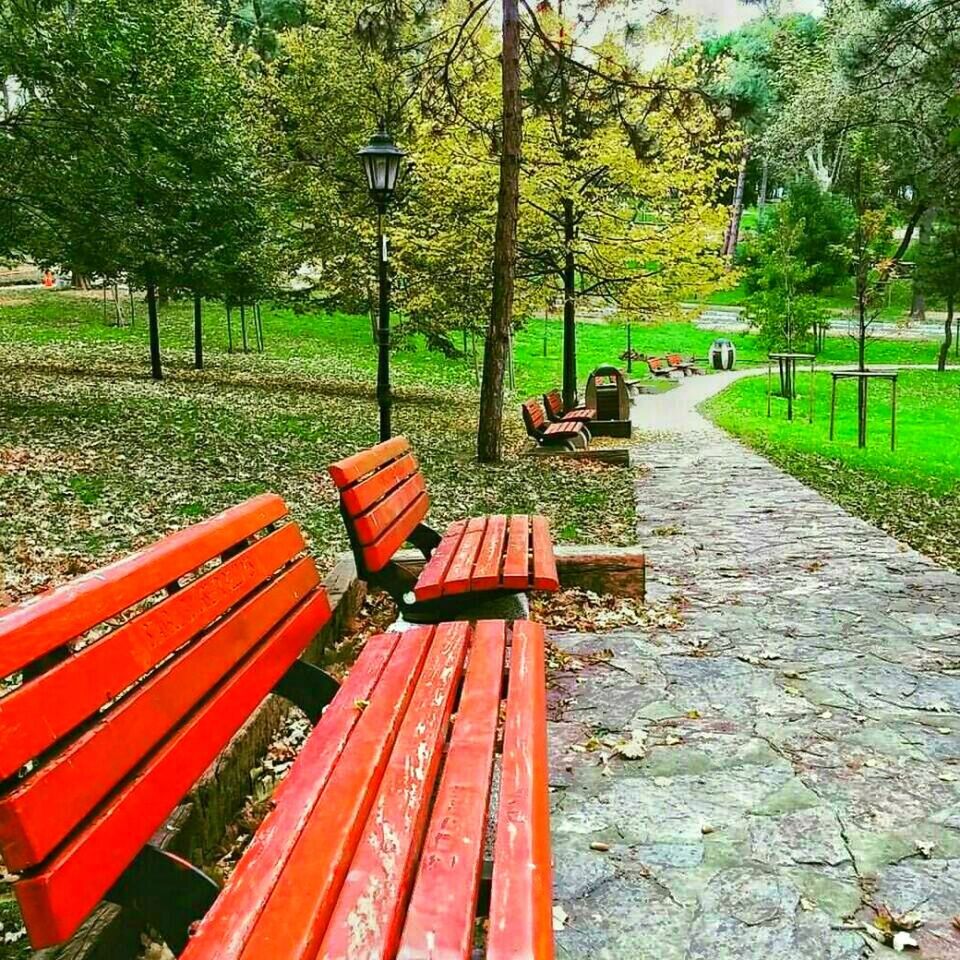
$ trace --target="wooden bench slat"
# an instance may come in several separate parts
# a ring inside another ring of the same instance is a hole
[[[538,515],[531,518],[532,536],[533,588],[540,590],[557,590],[559,586],[559,579],[549,527],[549,522],[546,517]]]
[[[198,926],[180,960],[222,960],[239,957],[267,899],[276,885],[305,826],[313,812],[363,713],[356,704],[370,700],[394,651],[399,634],[378,634],[368,640],[341,687],[307,740],[288,775],[273,794],[274,807],[255,834],[232,874],[230,883]],[[352,753],[344,762],[352,762]]]
[[[355,518],[354,526],[359,542],[365,546],[373,544],[390,529],[390,528],[414,502],[426,493],[426,487],[422,474],[416,473],[393,490],[387,498],[382,500],[370,510]]]
[[[372,571],[381,570],[406,541],[413,530],[425,517],[429,507],[429,497],[422,493],[397,519],[393,525],[374,543],[362,548],[364,561],[368,569]]]
[[[312,558],[305,557],[270,583],[116,705],[100,721],[0,801],[0,843],[7,868],[18,872],[47,856],[93,809],[239,661],[307,595],[319,585],[319,577]],[[330,615],[328,606],[323,612],[324,619]]]
[[[263,494],[214,517],[171,535],[153,546],[23,603],[0,610],[0,677],[9,675],[171,583],[286,515],[287,509],[282,499],[274,494]]]
[[[242,960],[313,960],[365,823],[408,704],[417,683],[434,631],[432,626],[411,629],[403,633],[368,706],[364,707],[348,743],[346,753],[331,775],[314,815],[308,820],[241,954]],[[231,956],[218,951],[217,960],[234,960]],[[188,951],[180,960],[195,960]]]
[[[442,584],[443,596],[467,592],[470,587],[471,577],[488,518],[482,516],[469,519],[465,531]]]
[[[397,957],[401,960],[468,960],[472,946],[491,781],[491,773],[502,686],[506,625],[503,621],[480,621],[476,625],[447,757],[426,834]]]
[[[352,516],[357,516],[369,509],[386,496],[394,489],[402,484],[405,479],[418,473],[418,463],[411,453],[406,453],[397,460],[380,469],[375,473],[342,491],[342,501],[345,509]]]
[[[447,729],[463,666],[469,628],[466,622],[440,624],[399,733],[387,767],[319,951],[320,957],[393,957],[403,922],[403,911],[412,882],[418,853],[429,810],[429,803],[441,761]]]
[[[568,412],[563,415],[563,420],[570,422],[586,422],[591,421],[596,418],[596,410],[585,407],[581,407]]]
[[[453,522],[445,532],[440,543],[427,562],[416,582],[414,590],[415,596],[418,601],[434,599],[442,595],[444,579],[468,524],[466,519]]]
[[[407,439],[401,435],[376,446],[359,452],[330,465],[327,470],[337,486],[342,488],[354,483],[367,475],[409,452],[410,448]]]
[[[514,624],[502,763],[502,774],[494,851],[494,862],[486,960],[550,960],[554,957],[552,927],[552,888],[550,850],[544,660],[544,633],[541,625],[521,620]]]
[[[525,515],[514,515],[510,519],[508,538],[503,570],[503,580],[505,588],[523,589],[529,586],[530,581],[529,562],[529,518]]]
[[[37,872],[20,880],[14,887],[35,949],[68,939],[172,810],[219,753],[329,617],[329,606],[325,593],[317,590],[292,613],[134,774],[99,810],[95,817]]]
[[[499,584],[504,557],[504,546],[506,538],[507,520],[506,515],[492,515],[488,519],[482,542],[478,550],[470,584],[470,589],[479,590],[494,588]]]
[[[575,436],[582,433],[582,427],[580,421],[565,421],[548,424],[544,431],[544,436]]]
[[[175,593],[0,700],[0,780],[11,776],[26,762],[44,751],[239,601],[304,548],[303,537],[295,524],[287,524]]]

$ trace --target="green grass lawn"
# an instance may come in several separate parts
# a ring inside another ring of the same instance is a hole
[[[133,331],[104,325],[98,298],[58,293],[5,292],[0,297],[0,594],[0,604],[16,600],[263,490],[275,490],[289,501],[323,567],[347,546],[326,464],[377,441],[377,417],[374,390],[376,357],[365,318],[295,314],[289,310],[264,310],[266,354],[227,354],[223,311],[208,310],[206,332],[207,370],[191,369],[190,304],[172,304],[160,316],[166,377],[160,384],[149,380],[144,316],[140,311]],[[518,458],[525,436],[513,401],[504,412],[509,454],[502,465],[480,467],[474,460],[477,400],[472,361],[446,358],[414,344],[393,356],[395,433],[407,433],[421,458],[434,502],[431,518],[437,526],[468,513],[542,511],[551,517],[556,538],[563,541],[629,543],[634,541],[633,477],[626,468]],[[536,374],[523,373],[523,382],[532,388]]]
[[[704,405],[705,412],[717,423],[790,472],[856,514],[872,522],[925,553],[960,569],[960,372],[905,371],[900,374],[897,409],[897,448],[889,450],[890,413],[889,386],[873,382],[870,393],[867,448],[859,451],[856,445],[856,385],[841,381],[838,390],[836,439],[829,441],[830,376],[825,374],[816,375],[814,423],[808,423],[805,415],[809,393],[809,376],[799,378],[798,418],[791,422],[785,419],[785,400],[775,398],[771,418],[766,417],[766,376],[742,379]]]

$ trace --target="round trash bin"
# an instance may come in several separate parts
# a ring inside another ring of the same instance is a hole
[[[711,367],[718,370],[732,370],[735,364],[736,354],[735,346],[730,340],[719,338],[713,341],[709,351],[709,359]]]

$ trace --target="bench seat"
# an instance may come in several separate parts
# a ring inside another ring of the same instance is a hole
[[[414,592],[418,602],[470,591],[501,590],[519,591],[540,590],[556,591],[560,585],[547,519],[541,516],[512,515],[491,515],[453,522],[448,528],[416,581]]]
[[[562,446],[568,449],[586,448],[591,437],[588,426],[589,421],[581,417],[571,417],[552,422],[547,419],[543,409],[536,400],[527,400],[520,406],[527,434],[540,446]]]
[[[181,960],[312,960],[316,958],[470,958],[480,903],[490,900],[486,960],[549,960],[553,955],[543,629],[530,622],[481,621],[420,626],[371,638],[275,795],[275,807],[255,835],[228,884],[193,934]],[[481,896],[489,820],[495,821],[491,889]],[[491,782],[499,767],[499,802],[491,805]],[[505,705],[502,740],[498,739],[499,717]]]
[[[558,390],[553,390],[543,394],[544,410],[548,419],[553,422],[570,421],[582,422],[586,424],[596,419],[597,413],[596,409],[584,405],[580,405],[567,411],[564,410],[562,396]]]
[[[423,475],[406,438],[397,437],[331,465],[328,470],[339,491],[341,512],[349,536],[360,579],[390,592],[408,622],[435,622],[459,614],[466,603],[499,594],[558,589],[559,583],[548,521],[544,516],[484,516],[453,522],[442,535],[424,524],[430,501]],[[406,541],[412,543],[425,556],[426,564],[419,572],[393,558]],[[561,427],[576,432],[578,424]]]

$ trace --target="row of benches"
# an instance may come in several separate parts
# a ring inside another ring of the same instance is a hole
[[[566,411],[559,390],[553,390],[543,395],[543,407],[534,399],[525,401],[520,408],[528,436],[539,446],[555,446],[570,450],[585,449],[591,440],[590,423],[596,419],[597,413],[595,409],[581,406]]]
[[[704,373],[697,367],[694,358],[685,358],[676,353],[671,353],[661,357],[647,357],[646,361],[651,374],[656,377],[665,377],[674,372],[680,372],[685,376]]]
[[[184,960],[471,957],[478,918],[485,916],[487,960],[553,957],[543,628],[529,621],[442,622],[456,602],[559,585],[549,530],[541,517],[488,517],[456,522],[441,535],[424,524],[430,498],[407,441],[398,438],[330,466],[361,577],[388,589],[419,626],[370,638],[342,686],[301,657],[332,613],[305,539],[280,498],[267,493],[166,538],[143,551],[19,605],[0,610],[0,676],[23,678],[0,702],[0,847],[34,948],[68,940],[102,899],[138,910]],[[270,692],[301,706],[316,725],[223,891],[197,868],[150,843],[156,832]],[[417,575],[394,558],[405,541],[422,550],[426,563]],[[488,820],[495,820],[492,864],[485,860]],[[490,799],[495,770],[499,770],[496,812]]]

